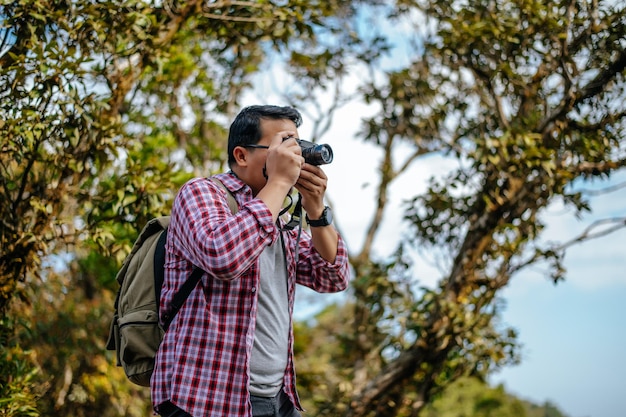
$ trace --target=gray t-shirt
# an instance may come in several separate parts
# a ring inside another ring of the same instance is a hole
[[[252,395],[263,397],[273,397],[279,393],[282,386],[288,358],[288,343],[290,324],[288,305],[287,276],[284,251],[280,237],[273,245],[267,247],[260,256],[260,287],[258,297],[258,306],[255,336],[250,365],[251,378],[249,390]]]

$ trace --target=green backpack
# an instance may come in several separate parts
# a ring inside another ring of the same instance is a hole
[[[151,220],[142,230],[116,277],[119,285],[114,307],[115,311],[111,324],[106,350],[116,351],[117,359],[117,366],[122,366],[129,380],[134,383],[143,386],[150,386],[150,380],[154,367],[154,359],[167,328],[201,278],[203,271],[196,266],[187,280],[178,292],[173,296],[172,314],[165,318],[165,328],[159,324],[159,300],[164,277],[165,245],[170,216],[163,216]],[[226,193],[231,211],[234,215],[239,210],[234,197],[218,179],[211,177]]]

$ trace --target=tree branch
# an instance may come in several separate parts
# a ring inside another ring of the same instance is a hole
[[[567,249],[575,245],[594,239],[600,238],[608,235],[626,227],[626,217],[617,217],[597,220],[587,227],[584,231],[574,238],[559,245],[543,250],[537,250],[534,255],[519,264],[512,266],[509,270],[511,275],[521,270],[530,265],[549,258],[551,254],[562,253]],[[610,226],[598,231],[594,230],[607,225]]]
[[[575,94],[567,95],[563,99],[558,107],[544,118],[539,125],[539,132],[546,133],[546,131],[553,122],[561,118],[575,106],[582,103],[583,101],[600,93],[609,87],[610,82],[618,74],[623,72],[626,67],[626,50],[622,49],[615,61],[608,65],[608,67],[601,69],[594,79],[588,83]]]
[[[564,243],[556,248],[559,250],[564,250],[574,245],[593,239],[595,239],[606,236],[616,231],[626,227],[626,217],[617,217],[615,218],[610,218],[597,220],[587,227],[581,234],[567,242]],[[607,225],[610,226],[597,231],[595,230]]]
[[[621,183],[620,183],[598,190],[590,190],[586,189],[580,190],[581,193],[587,195],[594,196],[606,194],[619,190],[623,188],[626,188],[626,181]]]

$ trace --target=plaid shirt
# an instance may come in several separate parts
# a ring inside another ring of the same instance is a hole
[[[313,248],[310,235],[303,231],[300,240],[297,268],[295,262],[295,250],[297,231],[280,232],[273,222],[270,211],[261,200],[253,198],[250,188],[232,174],[221,174],[217,176],[234,195],[239,205],[239,212],[232,216],[224,191],[207,178],[194,179],[185,184],[177,195],[171,215],[166,251],[165,279],[160,302],[162,318],[171,302],[173,295],[181,286],[196,265],[206,272],[166,332],[157,357],[151,384],[152,400],[154,407],[168,400],[194,416],[252,416],[248,390],[250,361],[255,329],[260,272],[258,258],[263,250],[283,233],[288,273],[288,302],[290,316],[293,311],[296,282],[322,293],[338,292],[347,288],[350,275],[347,251],[343,240],[339,237],[338,252],[334,264],[327,263]],[[295,386],[295,373],[293,359],[293,328],[289,336],[289,356],[284,378],[284,390],[297,408],[301,409]]]

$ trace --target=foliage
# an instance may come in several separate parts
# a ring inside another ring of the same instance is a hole
[[[42,280],[32,282],[28,290],[31,300],[38,294],[44,298],[40,303],[16,303],[12,311],[15,315],[28,318],[24,331],[19,334],[23,347],[37,353],[32,358],[38,372],[34,376],[35,386],[39,387],[37,409],[40,414],[45,416],[64,415],[89,416],[94,414],[113,416],[144,416],[150,413],[149,392],[128,382],[120,368],[114,367],[115,361],[110,355],[104,355],[106,340],[104,336],[108,330],[110,319],[110,307],[114,300],[110,291],[101,291],[102,274],[112,267],[108,259],[95,259],[92,254],[89,261],[78,262],[74,261],[69,264],[69,269],[50,270]]]
[[[543,417],[547,416],[560,417],[565,417],[558,409],[549,403],[540,406],[517,398],[505,392],[504,387],[500,386],[493,388],[486,387],[484,383],[474,378],[460,378],[445,389],[443,394],[437,398],[428,406],[424,409],[423,416],[428,417],[487,417],[491,416],[506,417]]]
[[[340,306],[332,304],[328,306],[309,321],[296,323],[296,343],[294,350],[298,366],[298,380],[299,390],[308,394],[303,399],[304,408],[313,415],[322,416],[343,415],[347,410],[347,406],[342,401],[341,392],[346,393],[352,389],[346,378],[356,355],[351,348],[353,344],[341,336],[350,332],[352,321],[337,320],[337,317],[347,317],[353,308],[350,304]],[[550,402],[540,405],[518,398],[506,392],[503,386],[490,387],[478,377],[460,377],[435,396],[420,414],[426,417],[483,417],[487,416],[542,417],[550,415],[556,417],[566,417]],[[411,416],[412,399],[409,392],[404,402],[407,406],[401,416]],[[398,404],[390,403],[377,412],[386,413],[390,408],[403,409]],[[334,401],[334,406],[328,405]],[[371,361],[375,362],[372,354]]]
[[[13,330],[16,324],[12,319],[5,317],[0,328],[0,373],[0,416],[5,417],[13,416],[26,417],[39,415],[35,406],[37,393],[33,392],[36,388],[34,380],[35,371],[26,365],[29,359],[30,352],[24,349],[13,336]]]

